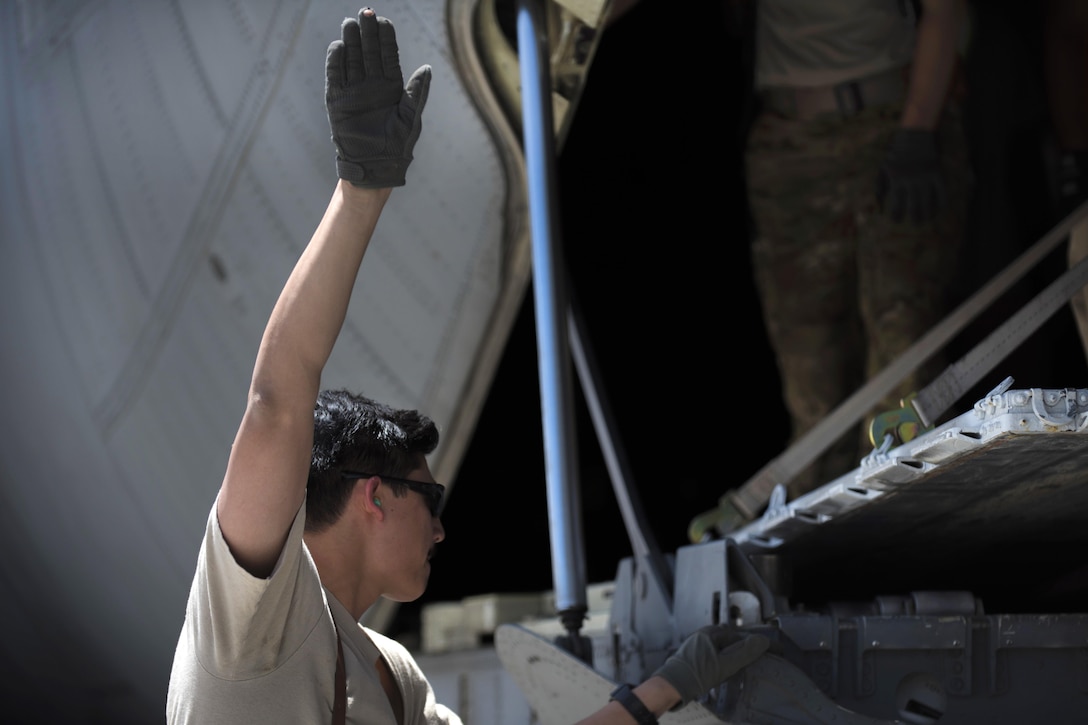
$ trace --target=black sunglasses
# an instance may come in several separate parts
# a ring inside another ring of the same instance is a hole
[[[441,512],[445,488],[442,484],[417,481],[374,473],[351,471],[341,471],[341,477],[347,479],[354,479],[374,477],[378,477],[384,480],[402,484],[421,495],[425,500],[432,516],[438,517]]]

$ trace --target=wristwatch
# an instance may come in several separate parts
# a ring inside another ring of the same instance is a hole
[[[632,690],[630,684],[623,684],[610,694],[610,701],[614,700],[620,703],[632,716],[639,725],[658,725],[658,721],[656,717],[635,694]]]

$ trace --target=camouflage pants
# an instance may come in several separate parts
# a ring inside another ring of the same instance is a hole
[[[746,160],[749,203],[755,226],[752,257],[767,333],[776,358],[795,441],[903,352],[950,311],[957,264],[963,238],[970,169],[961,119],[954,108],[939,128],[939,143],[949,202],[937,220],[927,224],[896,223],[879,213],[875,195],[876,172],[898,123],[899,107],[872,107],[848,119],[830,115],[801,121],[766,112],[756,119],[749,137]],[[814,464],[788,484],[791,498],[852,470],[869,451],[868,424],[872,414],[898,407],[902,396],[925,387],[947,364],[938,354],[911,375],[860,424],[861,430],[850,430]]]

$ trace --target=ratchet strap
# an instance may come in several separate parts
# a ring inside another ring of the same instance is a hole
[[[776,486],[786,484],[830,447],[833,442],[854,425],[912,371],[945,345],[969,323],[1069,236],[1079,223],[1088,224],[1088,202],[1084,202],[1002,271],[881,371],[742,485],[725,493],[720,499],[717,507],[698,516],[689,524],[688,534],[691,541],[698,542],[708,538],[714,529],[723,536],[756,518],[764,508]],[[927,427],[931,427],[940,415],[995,365],[1045,321],[1088,281],[1088,264],[1082,260],[1069,269],[1016,314],[917,395],[907,399]]]

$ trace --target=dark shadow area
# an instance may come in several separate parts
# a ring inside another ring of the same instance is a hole
[[[685,529],[693,517],[716,505],[722,492],[741,484],[786,447],[788,431],[778,375],[765,335],[750,268],[739,129],[746,102],[743,56],[720,2],[687,3],[682,14],[663,0],[644,0],[604,34],[559,164],[563,246],[573,285],[618,425],[615,433],[628,456],[635,488],[648,513],[656,542],[668,553],[688,543]],[[532,293],[524,303],[444,517],[447,531],[424,598],[402,607],[396,625],[403,631],[417,628],[421,606],[480,593],[542,591],[553,589],[541,432]],[[1048,121],[1041,83],[1039,17],[1018,3],[973,3],[974,26],[969,64],[968,134],[977,178],[957,297],[965,300],[1058,222],[1048,211],[1041,152]],[[1082,387],[1088,384],[1088,369],[1069,309],[1063,308],[969,391],[947,417],[962,413],[1010,374],[1017,387]],[[578,456],[589,583],[612,579],[619,560],[631,550],[580,390],[577,398]],[[1016,563],[1016,583],[995,576],[1008,569],[982,551],[968,559],[946,551],[943,573],[918,565],[919,583],[963,588],[976,583],[994,599],[1010,606],[1029,606],[999,587],[1031,592],[1032,551],[1006,541],[999,559]],[[1065,244],[948,346],[952,360],[962,356],[1065,269]],[[873,573],[853,571],[836,560],[813,562],[802,582],[810,599],[837,597],[830,588]],[[1049,562],[1035,569],[1055,591],[1054,605],[1070,605],[1069,586]],[[910,590],[909,577],[882,576],[865,580],[895,591],[841,590],[861,598]],[[845,574],[837,578],[819,576],[820,566]]]

